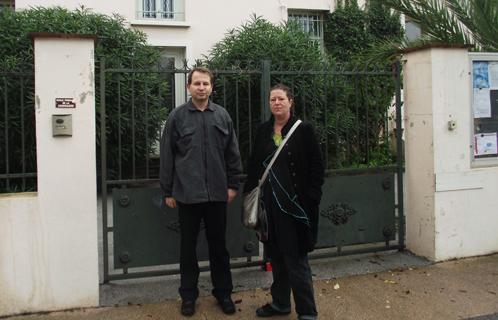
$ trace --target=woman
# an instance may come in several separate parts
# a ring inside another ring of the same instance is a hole
[[[255,310],[258,317],[268,317],[290,313],[290,294],[292,289],[298,319],[317,319],[317,313],[314,297],[311,272],[308,261],[308,252],[312,251],[317,240],[318,209],[321,196],[321,187],[323,183],[324,168],[317,139],[312,124],[303,121],[292,134],[270,170],[268,177],[263,186],[263,201],[268,220],[268,233],[266,248],[272,264],[273,283],[270,289],[273,301]],[[297,119],[293,114],[293,95],[287,86],[280,84],[270,88],[270,105],[272,117],[258,128],[253,150],[249,161],[247,181],[243,192],[251,191],[257,184],[277,148]]]

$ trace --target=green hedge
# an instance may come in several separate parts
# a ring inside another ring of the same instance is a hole
[[[50,8],[37,7],[32,9],[16,12],[8,10],[0,10],[0,72],[11,72],[16,71],[33,72],[33,52],[32,41],[27,34],[34,32],[44,32],[86,34],[94,34],[98,38],[95,49],[96,63],[96,103],[97,149],[100,155],[100,126],[102,116],[100,112],[100,93],[99,62],[104,57],[108,68],[129,68],[142,69],[157,65],[160,61],[160,54],[158,50],[147,45],[145,34],[127,27],[123,18],[94,13],[84,8],[73,11],[58,7]],[[145,175],[140,168],[145,166],[146,156],[152,152],[153,144],[159,137],[161,125],[167,115],[167,106],[165,100],[168,90],[168,84],[164,76],[157,73],[123,73],[119,74],[109,74],[106,78],[106,122],[109,178],[130,178],[134,172],[136,177]],[[0,131],[8,122],[10,151],[8,156],[11,173],[20,173],[23,169],[20,161],[22,150],[20,140],[21,135],[19,121],[21,111],[27,115],[25,127],[34,131],[33,104],[33,77],[25,83],[25,110],[19,110],[18,97],[20,96],[18,78],[5,75],[0,83],[0,96],[6,99],[9,106],[8,119],[0,116]],[[24,133],[30,137],[25,146],[26,160],[31,170],[35,170],[36,156],[33,131]],[[7,167],[4,149],[0,149],[0,172],[4,173]],[[14,180],[9,188],[19,190]],[[32,184],[24,189],[34,189],[36,185]],[[5,147],[5,141],[0,141],[1,148]],[[135,151],[130,147],[135,140]],[[121,139],[121,149],[117,143]],[[131,110],[134,103],[136,110]],[[130,135],[134,129],[135,136]],[[143,111],[147,104],[147,112]],[[97,161],[101,162],[99,154]]]

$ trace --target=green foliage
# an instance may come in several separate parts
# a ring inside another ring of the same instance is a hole
[[[371,48],[378,40],[399,39],[403,37],[404,31],[400,21],[400,17],[399,13],[392,13],[387,7],[375,2],[373,2],[368,4],[367,10],[365,11],[367,20],[366,25],[368,33],[372,42],[368,44]]]
[[[396,162],[395,156],[394,156],[386,143],[382,142],[377,145],[370,151],[366,160],[363,158],[356,158],[352,159],[350,167],[353,168],[361,168],[376,167],[380,167],[392,165]]]
[[[422,37],[413,41],[403,39],[380,41],[378,45],[366,54],[371,60],[376,61],[399,57],[403,50],[436,43],[441,44],[446,44],[468,45],[478,51],[498,51],[498,1],[474,0],[372,0],[373,3],[382,5],[407,16],[421,27],[423,33]]]
[[[331,158],[333,167],[351,166],[356,167],[360,165],[374,166],[394,159],[384,157],[382,153],[377,152],[382,144],[381,140],[388,135],[387,128],[387,111],[391,104],[395,89],[395,80],[392,75],[391,68],[391,62],[386,60],[373,64],[362,55],[376,46],[378,42],[401,38],[403,34],[399,14],[393,14],[379,3],[370,3],[365,10],[359,8],[356,1],[346,1],[339,3],[335,11],[329,14],[324,25],[324,42],[332,64],[337,63],[336,67],[339,71],[344,70],[354,71],[351,75],[346,74],[336,77],[333,88],[328,95],[328,99],[334,101],[335,108],[333,112],[329,113],[327,124],[327,131],[334,142],[333,154]],[[376,72],[379,74],[375,75],[368,72]]]
[[[313,103],[321,98],[318,88],[323,87],[319,79],[302,73],[283,75],[278,75],[278,71],[293,70],[307,70],[321,68],[325,59],[318,43],[313,40],[294,23],[275,25],[260,17],[253,15],[250,20],[239,27],[229,31],[222,40],[217,43],[201,63],[217,71],[218,75],[213,96],[214,100],[225,106],[231,115],[239,124],[239,137],[241,153],[244,160],[248,159],[252,139],[256,128],[264,116],[262,112],[262,102],[269,97],[261,97],[262,75],[262,60],[270,61],[271,76],[269,85],[281,82],[293,87],[293,91],[297,94],[296,101],[300,102],[302,97],[299,93],[303,94],[313,92],[314,94],[307,94],[305,100],[308,105],[307,116],[311,118],[317,116],[322,111],[318,109],[318,103]],[[304,112],[302,103],[296,103],[296,109],[301,116]]]
[[[356,2],[342,6],[340,6],[333,12],[329,14],[324,24],[324,43],[328,53],[338,61],[342,62],[349,61],[351,57],[362,50],[368,44],[368,34],[365,27],[365,20],[366,16],[364,12],[357,6]]]
[[[342,4],[340,3],[337,9],[328,15],[324,25],[324,40],[325,46],[329,54],[337,61],[341,63],[346,63],[355,61],[362,62],[362,59],[357,59],[357,56],[374,46],[379,40],[400,39],[403,34],[399,15],[395,14],[391,14],[387,9],[380,4],[370,4],[365,11],[360,9],[355,1]]]
[[[33,59],[33,48],[29,33],[40,32],[84,34],[92,34],[97,36],[95,52],[97,60],[95,73],[96,77],[96,98],[97,150],[100,151],[100,125],[102,117],[100,113],[100,95],[99,60],[105,59],[107,68],[147,68],[158,64],[160,57],[158,50],[147,45],[145,34],[127,27],[121,17],[94,13],[83,7],[75,11],[70,11],[61,7],[49,8],[36,7],[31,9],[17,12],[6,10],[0,11],[0,72],[22,71],[32,73]],[[167,91],[167,82],[158,73],[130,73],[117,76],[106,73],[106,110],[107,151],[110,178],[124,178],[145,161],[159,135],[159,130],[162,122],[166,117],[164,98]],[[0,85],[0,95],[7,97],[10,107],[8,120],[1,118],[0,127],[9,124],[9,137],[12,154],[22,152],[19,141],[21,134],[13,124],[21,112],[15,108],[20,105],[15,101],[20,96],[18,78],[2,73],[3,78],[10,87]],[[31,75],[24,88],[26,112],[30,114],[28,121],[33,121],[33,79]],[[36,164],[34,139],[30,139],[25,146],[27,155],[26,163]],[[11,157],[9,172],[23,172],[21,168],[14,167],[15,159]],[[2,157],[0,171],[6,170],[6,160]],[[34,126],[28,122],[26,128],[34,131]],[[24,133],[32,138],[32,131]],[[3,156],[5,150],[0,150]]]
[[[97,36],[96,57],[105,56],[108,61],[120,61],[122,65],[129,65],[133,64],[137,67],[145,67],[157,61],[157,51],[146,45],[146,37],[144,33],[127,28],[124,24],[124,19],[116,15],[112,17],[106,15],[94,13],[83,7],[73,12],[60,7],[50,8],[37,7],[28,10],[18,11],[4,10],[0,12],[0,69],[13,71],[28,67],[33,64],[33,53],[32,42],[28,35],[32,32],[40,32],[86,34],[92,34]]]
[[[257,124],[261,122],[262,102],[268,97],[262,97],[260,88],[277,83],[283,83],[289,86],[295,95],[295,111],[298,116],[314,123],[318,133],[329,168],[340,168],[363,165],[375,165],[393,160],[383,156],[380,139],[386,134],[387,110],[394,94],[394,83],[390,67],[385,71],[386,64],[374,66],[374,70],[380,71],[378,75],[370,74],[365,70],[356,68],[362,61],[356,57],[375,40],[399,36],[401,29],[398,18],[377,8],[364,12],[351,2],[332,14],[325,32],[325,41],[329,46],[329,57],[325,56],[318,43],[314,41],[294,23],[277,26],[255,15],[250,21],[227,33],[224,39],[215,45],[210,54],[202,63],[216,70],[218,74],[214,98],[226,107],[240,128],[239,137],[243,159],[247,159],[251,137]],[[262,71],[261,60],[269,60],[271,64],[267,75]],[[269,76],[270,84],[261,79]]]

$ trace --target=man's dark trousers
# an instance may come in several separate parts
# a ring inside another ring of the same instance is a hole
[[[199,294],[198,287],[199,269],[196,251],[198,234],[200,229],[201,220],[205,221],[204,222],[209,251],[210,271],[213,288],[212,294],[218,299],[222,299],[230,296],[233,288],[229,260],[229,254],[226,248],[226,221],[227,217],[226,210],[227,206],[226,202],[204,202],[206,203],[190,204],[179,203],[179,217],[181,238],[180,255],[180,262],[181,284],[179,290],[182,300],[188,300],[195,301]]]

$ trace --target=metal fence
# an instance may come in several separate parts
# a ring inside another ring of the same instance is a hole
[[[404,247],[403,185],[402,181],[403,159],[401,134],[394,135],[395,129],[401,127],[400,64],[395,64],[384,70],[373,69],[347,70],[335,67],[289,69],[281,64],[272,64],[267,60],[241,68],[236,66],[214,70],[215,82],[212,98],[214,102],[224,106],[233,119],[243,162],[246,167],[257,126],[270,116],[268,96],[272,84],[283,83],[290,87],[295,97],[295,113],[301,118],[313,123],[320,140],[328,175],[364,175],[387,172],[395,175],[396,201],[396,226],[386,232],[383,243],[365,248],[353,247],[345,250],[341,244],[337,244],[335,252],[325,254],[329,256],[349,253],[396,249]],[[104,260],[104,280],[177,273],[178,269],[142,270],[116,270],[111,264],[117,253],[112,251],[117,231],[112,213],[108,210],[108,197],[113,189],[158,187],[158,170],[159,166],[158,145],[162,127],[170,111],[188,98],[185,88],[188,68],[147,70],[119,68],[106,68],[105,61],[101,60],[99,66],[99,103],[98,122],[100,126],[100,186],[102,197]],[[262,263],[248,257],[247,263],[236,263],[237,268]],[[124,197],[124,201],[128,204],[131,199]],[[357,239],[350,243],[361,243]],[[119,204],[119,199],[113,202]]]
[[[34,76],[32,72],[8,72],[0,71],[0,108],[1,112],[0,117],[0,141],[0,193],[36,191],[36,150],[35,127],[34,88]]]

